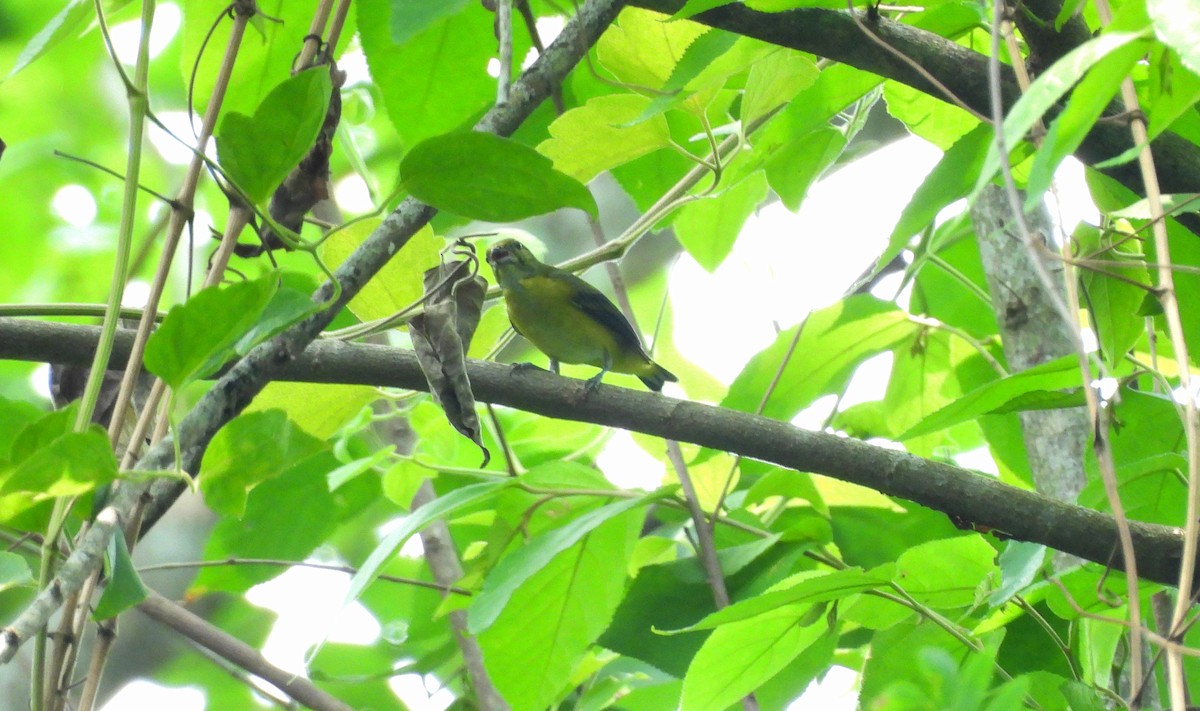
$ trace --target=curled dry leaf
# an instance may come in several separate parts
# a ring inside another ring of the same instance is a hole
[[[452,261],[427,270],[424,276],[426,299],[425,311],[410,322],[410,332],[414,349],[435,400],[442,408],[451,424],[480,447],[484,454],[483,467],[490,459],[490,452],[482,444],[480,423],[475,407],[475,401],[466,370],[466,353],[480,318],[487,282],[472,270],[473,261]]]

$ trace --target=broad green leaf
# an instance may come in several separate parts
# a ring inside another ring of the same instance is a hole
[[[27,426],[43,418],[45,413],[34,405],[23,401],[11,400],[0,397],[0,461],[9,458],[11,448],[23,429]],[[64,433],[65,429],[60,428],[56,434]]]
[[[256,4],[260,12],[271,17],[273,21],[256,22],[246,30],[238,49],[234,81],[230,82],[221,107],[222,114],[233,112],[251,114],[273,88],[290,77],[292,62],[303,42],[312,18],[312,10],[287,0],[265,0]],[[183,13],[182,46],[179,55],[180,75],[184,82],[194,81],[192,96],[196,113],[202,115],[211,97],[230,37],[232,24],[228,19],[217,21],[228,9],[228,0],[192,0],[180,6]],[[353,36],[353,32],[342,32],[343,43]]]
[[[1040,544],[1014,540],[1008,542],[998,558],[1001,575],[1001,585],[993,591],[989,598],[989,604],[994,607],[999,607],[1010,600],[1021,591],[1036,581],[1047,551],[1046,547]]]
[[[240,518],[221,517],[212,529],[204,549],[204,560],[261,559],[288,561],[302,561],[333,533],[339,522],[339,508],[325,476],[338,463],[331,454],[325,453],[305,459],[255,487],[248,493],[244,512]],[[213,591],[243,592],[254,585],[271,579],[287,571],[287,566],[273,565],[256,566],[237,565],[204,568],[191,586],[191,594],[198,595]]]
[[[756,173],[724,192],[689,203],[680,209],[673,225],[677,237],[686,250],[702,267],[711,272],[717,268],[729,254],[747,218],[753,214],[766,195],[767,189],[765,176]]]
[[[949,609],[971,606],[980,598],[980,592],[988,592],[992,588],[986,587],[990,578],[994,577],[996,551],[979,535],[968,535],[924,543],[905,551],[897,561],[898,574],[896,580],[915,599],[937,609]]]
[[[468,5],[469,0],[411,0],[407,2],[391,4],[391,40],[397,45],[402,45],[415,36],[446,18],[458,14]]]
[[[436,207],[470,218],[494,222],[508,222],[542,214],[566,207],[575,207],[592,215],[598,215],[594,198],[579,181],[555,169],[550,159],[515,141],[484,133],[470,131],[452,133],[427,139],[408,152],[400,163],[400,172],[404,187],[416,197]]]
[[[255,323],[246,334],[239,339],[234,348],[237,355],[244,356],[257,345],[280,333],[309,316],[322,310],[325,305],[313,301],[310,295],[283,285],[275,292]]]
[[[489,627],[499,616],[516,590],[557,556],[606,522],[632,509],[646,505],[664,493],[641,498],[618,501],[587,513],[560,528],[554,529],[533,539],[517,550],[506,555],[486,578],[483,589],[471,605],[469,616],[469,632],[476,634]]]
[[[1052,361],[986,384],[971,391],[951,404],[935,412],[902,434],[899,439],[906,439],[931,432],[990,413],[1000,411],[1002,407],[1018,397],[1037,391],[1054,391],[1081,387],[1081,378],[1077,359],[1073,356],[1065,356]]]
[[[251,116],[236,112],[227,112],[222,119],[216,138],[217,151],[221,165],[232,180],[256,204],[263,203],[311,148],[324,120],[330,101],[332,84],[328,67],[319,67],[306,70],[282,82],[269,93]]]
[[[727,76],[721,69],[731,72],[742,69],[739,64],[719,63],[720,58],[734,47],[738,39],[737,34],[714,29],[706,32],[691,42],[678,61],[660,92],[632,123],[636,123],[659,115],[668,109],[677,106],[701,117]],[[700,81],[702,75],[707,81]]]
[[[80,495],[115,479],[117,475],[117,463],[104,428],[94,425],[81,432],[69,431],[49,439],[50,431],[34,438],[28,435],[39,427],[36,422],[29,425],[22,431],[13,447],[11,461],[0,461],[0,495],[28,492],[36,499]],[[59,420],[53,413],[42,420]]]
[[[646,662],[676,677],[683,677],[691,660],[705,639],[704,633],[658,634],[655,630],[681,629],[693,624],[713,611],[712,594],[699,561],[693,556],[665,563],[648,565],[639,569],[609,627],[598,642],[603,647]],[[720,551],[718,555],[731,599],[737,601],[750,598],[786,577],[803,550],[801,546],[776,545],[764,550],[756,543]]]
[[[832,306],[812,313],[803,325],[784,330],[773,344],[753,357],[732,384],[721,406],[745,412],[754,412],[781,367],[782,373],[772,394],[763,408],[762,415],[786,421],[825,393],[839,392],[858,365],[870,357],[890,349],[918,329],[904,313],[893,305],[865,295],[848,298]],[[802,327],[803,331],[790,359],[785,365],[782,360],[791,349],[796,329]]]
[[[670,131],[665,118],[659,115],[637,123],[631,123],[649,106],[650,100],[633,94],[613,94],[593,98],[584,105],[570,110],[557,118],[549,127],[551,137],[538,145],[538,151],[552,160],[556,169],[585,184],[602,172],[668,145],[670,141]]]
[[[277,290],[277,275],[270,274],[253,281],[239,282],[226,287],[210,287],[197,293],[185,303],[172,308],[160,327],[153,333],[147,344],[144,358],[146,368],[175,389],[187,383],[214,374],[235,352],[235,346],[255,325]]]
[[[793,212],[798,211],[809,189],[841,156],[847,144],[844,134],[835,128],[827,127],[817,129],[781,148],[766,160],[766,175],[768,183],[786,207]]]
[[[1145,54],[1147,42],[1137,42],[1122,47],[1105,56],[1087,74],[1071,93],[1066,108],[1055,118],[1034,157],[1034,161],[1027,180],[1025,210],[1031,210],[1042,201],[1044,193],[1049,189],[1055,173],[1064,158],[1075,151],[1087,135],[1119,89],[1130,70]]]
[[[910,238],[931,224],[942,209],[969,194],[992,141],[992,132],[990,126],[980,125],[956,141],[945,153],[939,162],[923,181],[902,213],[883,253],[876,262],[876,269],[887,264],[904,249]]]
[[[1147,0],[1146,8],[1151,18],[1155,33],[1162,42],[1178,53],[1183,64],[1196,74],[1200,74],[1200,7],[1189,0]]]
[[[962,644],[942,628],[923,620],[906,622],[875,633],[871,641],[871,652],[863,668],[859,701],[862,708],[887,708],[886,701],[894,695],[897,681],[915,685],[922,676],[922,665],[918,664],[919,655],[927,654],[931,649],[943,650],[959,661],[965,660],[969,652]],[[945,709],[943,698],[931,698],[933,690],[916,687],[910,708],[920,708],[920,704],[927,704],[928,709]],[[943,687],[934,687],[941,691]]]
[[[119,532],[113,536],[108,547],[107,564],[108,579],[102,594],[93,613],[93,619],[100,621],[112,618],[138,604],[147,598],[149,593],[139,576],[131,558],[123,533]]]
[[[1081,256],[1096,263],[1080,269],[1080,280],[1103,357],[1110,368],[1115,369],[1146,330],[1146,319],[1137,312],[1151,293],[1152,284],[1147,264],[1139,240],[1120,230],[1105,236],[1092,226],[1081,223],[1072,238],[1079,247]]]
[[[382,569],[406,541],[434,520],[448,516],[452,513],[482,501],[510,485],[510,481],[487,481],[457,489],[421,507],[403,519],[403,523],[386,536],[372,551],[352,579],[342,605],[348,605],[357,600],[364,590],[378,577]]]
[[[884,82],[883,96],[889,114],[904,123],[912,133],[932,143],[944,152],[980,124],[979,119],[961,108],[934,96],[893,80]]]
[[[1181,118],[1193,113],[1193,108],[1200,99],[1200,76],[1183,66],[1177,53],[1164,47],[1160,51],[1151,53],[1151,99],[1145,103],[1149,119],[1148,134],[1152,140]]]
[[[470,3],[461,11],[443,18],[398,44],[393,37],[395,12],[403,13],[411,3],[396,3],[391,0],[360,0],[354,3],[360,39],[374,85],[382,96],[390,121],[405,144],[411,146],[426,138],[466,127],[495,101],[496,81],[486,70],[490,59],[495,56],[496,47],[493,26],[495,16],[477,3]],[[513,57],[524,57],[529,47],[528,33],[523,30],[513,31]]]
[[[603,34],[595,46],[600,64],[624,83],[658,89],[666,83],[686,50],[697,39],[709,29],[690,21],[667,22],[667,16],[638,8],[627,7],[621,11],[616,23]]]
[[[33,574],[25,560],[20,554],[4,551],[0,553],[0,593],[15,587],[33,586],[34,582]]]
[[[808,647],[818,641],[828,630],[822,605],[795,604],[784,606],[749,619],[725,624],[714,631],[703,644],[693,660],[684,679],[681,708],[685,711],[721,711],[734,704],[786,666]]]
[[[640,512],[629,511],[605,522],[553,558],[516,590],[500,615],[478,638],[489,674],[499,691],[514,711],[540,711],[552,706],[577,684],[571,682],[572,673],[586,652],[607,627],[624,593],[627,563],[642,520]]]
[[[422,278],[425,270],[439,264],[439,253],[445,244],[427,224],[413,235],[396,256],[388,261],[348,304],[349,310],[363,322],[390,316],[415,303],[423,295]],[[381,220],[373,218],[353,223],[331,235],[319,248],[320,255],[331,268],[337,268],[381,224]]]
[[[1138,32],[1117,32],[1099,36],[1074,49],[1041,74],[1022,95],[1006,116],[1003,127],[1003,137],[1006,150],[1013,151],[1037,122],[1084,76],[1087,71],[1113,52],[1131,43],[1143,40],[1143,34]],[[993,141],[978,175],[973,194],[977,194],[990,182],[1000,168],[1000,161],[1009,157],[1000,155],[996,145]]]
[[[317,439],[325,440],[330,438],[366,406],[380,397],[375,388],[364,385],[343,385],[273,381],[257,395],[245,411],[254,412],[276,409],[284,411],[293,423]]]
[[[886,574],[888,566],[882,566],[866,573],[861,568],[849,568],[829,573],[803,572],[774,586],[771,591],[733,604],[709,615],[697,623],[681,631],[691,631],[716,628],[720,626],[752,619],[785,606],[820,603],[844,598],[868,590],[878,588],[891,582],[891,576]]]
[[[245,413],[233,419],[218,431],[204,452],[199,479],[199,488],[210,508],[225,515],[240,518],[245,511],[247,495],[257,485],[279,475],[295,464],[321,449],[322,443],[291,424],[284,412],[277,410]]]
[[[742,101],[741,116],[742,125],[746,126],[791,100],[797,93],[813,84],[819,75],[818,69],[811,59],[797,52],[785,49],[779,49],[753,65],[748,76]]]

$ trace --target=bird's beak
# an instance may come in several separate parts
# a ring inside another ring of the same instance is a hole
[[[487,261],[492,265],[513,261],[514,257],[508,249],[502,246],[498,246],[490,250],[487,255]]]

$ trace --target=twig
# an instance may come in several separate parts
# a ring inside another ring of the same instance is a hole
[[[218,628],[176,603],[151,590],[148,597],[137,607],[144,614],[251,673],[267,681],[289,697],[315,711],[352,711],[351,707],[319,688],[308,679],[274,666],[256,649]]]
[[[141,573],[171,570],[234,566],[250,566],[299,567],[343,573],[352,575],[358,572],[353,566],[320,563],[309,561],[298,561],[252,558],[229,558],[224,560],[208,561],[188,561],[156,564],[139,567],[137,572]],[[413,578],[380,574],[378,580],[426,588],[457,595],[470,596],[472,591],[456,586],[445,586],[440,584]]]
[[[483,660],[483,652],[476,638],[468,632],[467,610],[458,609],[449,613],[450,623],[456,643],[462,655],[471,687],[475,693],[475,703],[484,711],[506,711],[510,708],[491,680]],[[463,572],[448,526],[444,520],[437,519],[419,532],[426,561],[438,583],[448,588],[461,579]],[[413,499],[413,511],[436,500],[436,494],[429,480],[423,480]]]

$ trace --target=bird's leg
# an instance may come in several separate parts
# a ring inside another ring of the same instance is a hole
[[[549,366],[551,371],[556,374],[560,374],[560,366],[559,361],[553,358],[549,358]]]
[[[600,372],[588,380],[585,387],[587,394],[594,393],[601,383],[603,376],[608,372],[612,364],[611,356],[606,349],[603,356],[603,363]]]

